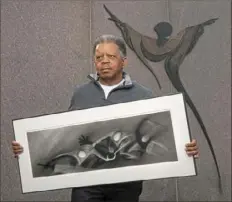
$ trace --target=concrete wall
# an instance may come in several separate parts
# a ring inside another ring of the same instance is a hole
[[[122,20],[141,33],[156,38],[153,28],[159,21],[169,21],[173,27],[173,35],[187,26],[198,24],[211,18],[219,17],[219,20],[207,28],[194,49],[185,59],[180,69],[180,75],[183,83],[198,109],[210,135],[220,167],[224,192],[222,196],[218,194],[216,169],[209,148],[197,121],[188,107],[188,114],[191,132],[192,136],[197,139],[200,147],[200,158],[196,161],[198,176],[189,178],[155,180],[144,182],[144,188],[140,201],[231,201],[231,92],[231,39],[230,0],[198,1],[163,0],[145,1],[64,1],[52,1],[2,0],[1,5],[1,201],[70,201],[70,189],[37,193],[21,194],[21,189],[19,171],[17,160],[13,158],[11,151],[11,142],[14,138],[12,120],[22,118],[65,111],[68,107],[74,86],[87,81],[86,76],[89,72],[94,72],[91,56],[91,47],[95,37],[101,34],[108,33],[122,35],[113,23],[107,20],[108,15],[103,8],[103,3]],[[156,95],[163,95],[176,92],[165,73],[162,62],[156,63],[150,63],[161,81],[162,90],[158,88],[154,78],[129,48],[128,50],[129,63],[126,70],[137,81],[153,90]]]

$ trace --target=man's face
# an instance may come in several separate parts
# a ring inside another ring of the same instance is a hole
[[[108,80],[117,81],[121,78],[122,74],[122,70],[125,62],[125,59],[121,57],[118,46],[115,44],[111,42],[107,43],[102,43],[97,45],[95,52],[94,63],[95,63],[96,71],[98,72],[100,79],[104,80]]]

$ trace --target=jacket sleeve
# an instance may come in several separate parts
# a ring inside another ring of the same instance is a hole
[[[70,111],[74,110],[74,106],[73,108],[74,104],[73,105],[74,100],[73,102],[74,96],[72,96],[70,104],[68,108],[68,111]]]
[[[71,111],[80,109],[79,105],[78,107],[77,97],[78,99],[79,86],[76,86],[75,90],[74,91],[71,99],[70,104],[68,108],[68,111]]]
[[[143,97],[142,99],[150,99],[155,97],[155,96],[152,90],[151,89],[144,86],[140,84],[139,85],[142,90],[140,90],[144,93],[143,94],[142,98]]]
[[[145,99],[150,99],[155,97],[152,90],[148,89],[147,89],[145,97]]]

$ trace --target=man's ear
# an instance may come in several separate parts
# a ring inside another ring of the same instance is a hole
[[[123,67],[127,66],[128,65],[128,61],[126,57],[124,58],[123,59]]]

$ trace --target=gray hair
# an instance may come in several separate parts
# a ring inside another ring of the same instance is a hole
[[[122,38],[112,35],[102,35],[98,37],[95,41],[93,48],[93,54],[95,55],[96,46],[99,44],[103,43],[112,42],[116,44],[118,46],[121,57],[124,58],[127,56],[126,45],[123,40]]]

